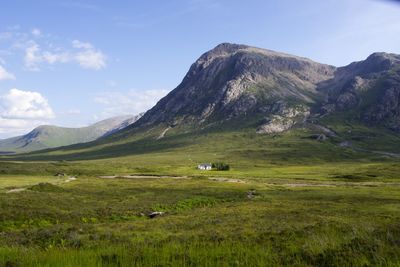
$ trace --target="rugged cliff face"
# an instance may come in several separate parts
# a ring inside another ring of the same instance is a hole
[[[307,109],[308,105],[318,100],[319,94],[316,89],[318,83],[333,77],[335,67],[317,63],[307,59],[243,45],[229,44],[224,43],[204,54],[193,64],[180,85],[143,116],[136,125],[151,124],[165,122],[173,125],[188,122],[206,123],[216,119],[221,120],[231,119],[235,117],[254,114],[279,115],[290,112],[283,110],[298,105],[304,107],[296,110]],[[275,104],[280,101],[279,106]]]
[[[317,63],[309,59],[263,49],[242,45],[223,43],[201,56],[191,67],[179,86],[160,101],[137,122],[132,127],[150,126],[162,123],[172,127],[176,125],[189,124],[202,125],[234,119],[240,117],[260,117],[260,123],[255,130],[259,133],[273,133],[285,131],[296,125],[307,121],[310,116],[316,118],[332,114],[351,112],[352,119],[356,119],[368,124],[375,125],[382,124],[394,130],[399,130],[400,55],[381,53],[373,54],[363,61],[351,63],[347,66],[337,68],[333,66]]]
[[[400,55],[381,53],[374,53],[364,61],[356,62],[342,68],[338,68],[333,78],[320,84],[319,90],[327,94],[325,101],[321,105],[321,110],[322,114],[333,114],[336,112],[352,112],[353,119],[358,119],[363,122],[370,125],[383,125],[399,132],[400,126]]]

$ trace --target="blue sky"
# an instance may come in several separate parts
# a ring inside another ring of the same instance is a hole
[[[189,67],[201,54],[222,42],[240,43],[305,56],[317,61],[339,66],[363,59],[373,52],[380,51],[400,53],[400,4],[396,1],[374,0],[247,0],[170,0],[130,1],[126,0],[112,1],[101,0],[95,1],[39,0],[35,1],[10,0],[2,2],[0,21],[0,139],[24,133],[41,124],[53,124],[72,127],[84,126],[101,119],[116,115],[135,114],[147,110],[163,96],[179,84]]]

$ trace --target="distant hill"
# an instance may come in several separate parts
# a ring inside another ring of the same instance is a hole
[[[47,125],[40,126],[25,135],[2,140],[0,140],[0,154],[8,154],[18,152],[26,152],[69,145],[88,142],[110,135],[134,123],[141,115],[136,116],[120,116],[107,119],[86,127],[78,128],[70,128]]]

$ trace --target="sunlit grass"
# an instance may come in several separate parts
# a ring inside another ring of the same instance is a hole
[[[51,183],[59,183],[65,180],[67,178],[62,178],[51,176],[46,175],[42,176],[38,176],[18,175],[0,175],[0,190],[16,188],[22,188],[29,187],[29,186],[44,182]]]
[[[340,180],[311,180],[289,179],[289,173],[286,179],[249,179],[244,183],[213,181],[206,178],[176,179],[103,179],[92,177],[80,177],[75,181],[48,188],[40,188],[13,194],[0,194],[1,218],[0,262],[8,262],[17,266],[153,266],[157,265],[188,266],[263,266],[267,265],[298,266],[344,266],[379,265],[396,266],[399,262],[400,250],[396,243],[400,235],[398,228],[400,209],[399,185],[393,180],[389,183],[360,182],[344,183]],[[164,215],[150,220],[145,214],[153,210],[165,211]],[[297,168],[297,172],[307,175],[308,168]],[[255,192],[253,198],[247,197],[250,190]],[[301,186],[291,186],[297,183]]]
[[[3,157],[0,166],[0,266],[223,266],[400,266],[400,230],[400,166],[398,158],[357,151],[339,147],[340,138],[321,142],[309,138],[311,132],[299,129],[292,132],[274,136],[261,136],[249,131],[211,132],[167,137],[159,141],[139,141],[132,137],[129,142],[121,139],[113,145],[105,144],[95,147],[78,146],[70,149],[29,155],[24,158]],[[228,171],[198,171],[196,165],[203,162],[226,162],[232,168]],[[106,175],[153,175],[153,178],[127,178],[101,179]],[[384,137],[392,146],[390,151],[397,151],[397,137],[388,134]],[[368,138],[356,144],[374,149],[373,139]],[[164,215],[151,219],[147,216],[151,211],[163,211]],[[6,194],[7,188],[24,187],[25,191]],[[76,179],[65,184],[65,178],[76,175]],[[65,173],[66,177],[56,178],[55,173]]]

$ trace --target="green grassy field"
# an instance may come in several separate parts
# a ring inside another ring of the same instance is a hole
[[[16,193],[0,193],[1,213],[0,262],[5,266],[233,266],[264,266],[268,265],[303,266],[396,266],[400,264],[399,230],[400,208],[400,181],[378,182],[366,177],[362,183],[346,180],[291,180],[289,175],[286,179],[211,180],[207,178],[157,179],[102,179],[94,177],[80,177],[74,181],[57,185],[47,184],[30,187],[25,191]],[[153,210],[166,212],[162,216],[151,219],[145,215]],[[28,184],[40,177],[26,177]]]
[[[339,143],[350,138],[347,127],[337,127],[339,136],[321,143],[309,137],[313,131],[301,129],[277,136],[262,136],[250,131],[210,131],[200,134],[172,134],[161,140],[134,138],[94,147],[82,145],[64,149],[16,156],[2,156],[0,163],[0,266],[271,266],[400,266],[400,161],[398,157],[372,152],[378,147],[395,154],[399,152],[397,135],[353,125],[352,131],[369,137],[353,140],[354,145],[365,150],[339,147]],[[232,168],[228,171],[198,171],[195,167],[200,162],[227,162]],[[98,176],[135,174],[135,178],[102,179]],[[148,214],[154,211],[165,212],[162,216],[151,219]],[[66,177],[55,177],[55,173],[65,173]],[[380,147],[378,141],[386,143],[386,147]],[[66,182],[70,176],[78,179]]]

